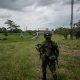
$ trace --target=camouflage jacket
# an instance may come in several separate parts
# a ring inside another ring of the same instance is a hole
[[[57,60],[57,59],[59,55],[59,49],[57,43],[56,43],[53,41],[45,41],[40,44],[38,44],[37,43],[36,48],[40,53],[40,57],[44,56],[43,55],[48,57],[50,59]]]

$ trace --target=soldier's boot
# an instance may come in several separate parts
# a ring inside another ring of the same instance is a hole
[[[56,74],[54,75],[53,76],[52,80],[57,80],[57,75]]]

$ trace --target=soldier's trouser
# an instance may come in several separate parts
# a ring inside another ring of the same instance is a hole
[[[42,60],[42,80],[46,80],[46,71],[47,65],[47,61]]]
[[[56,67],[55,61],[51,60],[50,60],[48,65],[49,65],[50,70],[52,74],[53,79],[51,80],[57,80]]]
[[[52,74],[53,79],[51,80],[57,80],[57,76],[56,72],[55,61],[47,59],[43,60],[42,61],[42,80],[46,80],[46,69],[48,64],[50,70]]]

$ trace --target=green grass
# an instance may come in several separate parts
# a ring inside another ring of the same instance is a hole
[[[38,39],[34,40],[33,40],[31,35],[25,35],[23,38],[23,39],[18,35],[9,35],[6,40],[0,40],[0,80],[41,80],[41,63],[38,52],[36,51],[35,46],[38,43],[42,42],[44,40],[43,36],[40,36]],[[59,62],[59,68],[57,68],[58,80],[80,80],[80,40],[73,40],[67,39],[69,40],[63,40],[63,37],[58,35],[54,35],[52,39],[53,39],[58,43],[60,51]],[[49,70],[48,69],[47,76],[48,80],[51,80],[51,74]],[[1,35],[1,39],[5,36],[3,36]]]

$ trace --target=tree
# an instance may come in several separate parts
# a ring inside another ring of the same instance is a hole
[[[80,27],[80,20],[76,23],[74,23],[74,26]]]
[[[70,31],[70,29],[68,28],[59,27],[61,28],[57,28],[54,32],[55,33],[63,35],[66,40],[68,35],[69,35]]]
[[[80,19],[78,22],[74,24],[75,28],[74,26],[74,31],[76,38],[76,39],[80,38]]]
[[[6,28],[4,27],[2,27],[2,31],[4,34],[4,36],[8,36],[8,33]]]
[[[18,29],[20,26],[16,24],[15,23],[15,22],[11,20],[8,20],[4,23],[7,24],[9,27],[8,26],[9,32],[17,32],[19,30],[20,32],[20,29]]]

